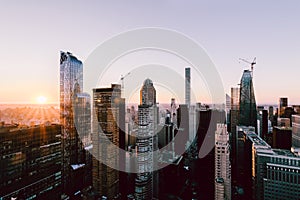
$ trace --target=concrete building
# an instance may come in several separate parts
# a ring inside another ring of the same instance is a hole
[[[295,148],[300,148],[300,115],[293,115],[292,118],[292,146]]]
[[[220,185],[221,181],[216,181],[215,184],[215,200],[223,199],[228,200],[232,199],[231,198],[231,172],[230,155],[229,134],[227,131],[227,126],[224,124],[217,124],[217,129],[215,133],[215,179],[218,180],[223,180],[223,183],[224,191],[220,190],[218,186]],[[222,198],[222,194],[224,195]]]
[[[138,130],[136,143],[137,151],[137,169],[138,171],[135,182],[135,198],[139,200],[142,199],[147,199],[158,198],[158,173],[153,171],[157,163],[157,159],[153,153],[155,151],[158,149],[158,138],[156,133],[157,129],[158,119],[158,109],[156,105],[156,91],[153,84],[152,80],[146,78],[140,91],[140,104],[138,107]]]

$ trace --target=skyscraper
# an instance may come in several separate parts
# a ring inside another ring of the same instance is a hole
[[[158,148],[158,140],[156,132],[157,120],[156,94],[156,91],[153,85],[153,83],[150,79],[146,79],[140,91],[140,104],[138,107],[138,129],[136,145],[137,147],[137,167],[138,171],[137,176],[135,182],[135,193],[136,199],[152,199],[153,197],[157,197],[158,184],[157,181],[157,173],[153,171],[155,163],[156,165],[157,158],[154,158],[153,150],[155,152]]]
[[[190,106],[191,100],[190,94],[191,90],[190,92],[191,88],[191,71],[189,67],[185,68],[185,104],[189,106]]]
[[[281,97],[279,100],[279,110],[278,117],[282,117],[284,113],[285,109],[288,105],[288,98],[286,97]]]
[[[230,129],[232,133],[235,133],[236,131],[236,127],[238,124],[239,111],[239,107],[240,89],[238,88],[231,88],[231,101],[230,118]]]
[[[255,127],[255,130],[257,130],[257,113],[256,102],[254,92],[253,81],[252,72],[248,70],[244,70],[240,85],[240,94],[239,121],[239,125],[244,126],[251,126]]]
[[[217,129],[215,133],[215,176],[216,180],[221,180],[222,178],[224,185],[224,191],[220,190],[222,189],[217,190],[219,184],[220,186],[220,181],[216,181],[215,184],[215,200],[224,199],[229,200],[231,199],[231,167],[229,155],[230,155],[229,136],[226,125],[224,124],[217,124]],[[224,195],[223,198],[221,194],[220,193]]]
[[[119,171],[111,167],[112,166],[120,166],[120,152],[118,147],[125,148],[125,137],[123,138],[123,133],[120,127],[125,126],[125,112],[124,101],[121,97],[121,86],[113,83],[110,88],[99,88],[93,89],[93,127],[92,134],[93,152],[95,156],[93,159],[93,187],[100,197],[109,199],[113,199],[118,196],[120,191],[119,188]],[[96,159],[96,158],[102,159],[100,161]],[[110,166],[106,166],[108,162]]]
[[[292,118],[292,145],[294,148],[298,148],[299,150],[300,146],[300,115],[293,115]]]
[[[80,123],[76,124],[75,117],[83,117],[83,115],[78,116],[75,112],[75,107],[82,107],[82,105],[79,106],[77,101],[80,93],[83,87],[83,67],[82,62],[70,53],[68,52],[61,52],[60,55],[60,121],[62,125],[62,129],[63,165],[63,189],[66,194],[71,197],[77,192],[86,187],[88,183],[84,183],[84,181],[76,182],[79,180],[88,180],[84,176],[89,174],[84,172],[90,168],[86,164],[86,151],[79,135],[81,129],[77,130],[77,125],[80,126]],[[87,103],[89,97],[85,96],[81,96],[80,98],[82,102]],[[88,125],[82,125],[84,126],[89,129]],[[85,117],[89,118],[85,112]],[[89,133],[85,132],[86,137]],[[86,100],[82,100],[86,98]]]

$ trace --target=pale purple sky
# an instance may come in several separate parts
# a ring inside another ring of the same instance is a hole
[[[296,0],[284,1],[265,0],[261,1],[210,1],[190,1],[168,0],[155,1],[137,0],[127,1],[121,0],[118,1],[2,1],[0,8],[0,102],[29,102],[34,103],[36,98],[41,95],[46,96],[49,102],[58,102],[59,80],[59,51],[63,50],[71,52],[80,59],[84,61],[93,50],[101,43],[114,35],[131,29],[143,27],[159,27],[176,30],[192,38],[204,47],[216,66],[223,80],[225,92],[229,92],[231,87],[239,83],[245,64],[239,63],[238,58],[252,59],[257,56],[257,64],[254,71],[255,77],[255,91],[258,104],[267,103],[277,103],[280,96],[288,96],[290,104],[300,104],[299,84],[300,64],[300,2]]]

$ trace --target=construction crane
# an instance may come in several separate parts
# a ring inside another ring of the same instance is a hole
[[[129,74],[130,76],[130,72],[127,73],[127,74],[123,76],[122,74],[120,79],[121,81],[121,89],[122,93],[120,94],[124,95],[124,80]]]
[[[253,70],[254,66],[256,63],[256,58],[255,56],[252,62],[249,62],[248,60],[240,58],[238,59],[240,60],[247,63],[251,65],[251,71],[253,75]]]

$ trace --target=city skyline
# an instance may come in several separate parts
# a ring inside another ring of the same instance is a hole
[[[300,51],[299,24],[298,1],[293,1],[286,3],[274,3],[270,1],[245,3],[238,3],[231,1],[224,3],[199,3],[193,2],[183,7],[181,2],[177,1],[154,2],[156,3],[137,2],[133,7],[118,0],[118,4],[94,2],[89,4],[77,2],[69,6],[69,2],[54,2],[35,3],[31,1],[14,4],[6,1],[1,8],[0,17],[7,20],[2,22],[1,52],[0,67],[1,71],[0,84],[4,86],[0,90],[1,94],[0,103],[43,103],[47,98],[47,103],[59,103],[59,70],[55,67],[59,61],[59,50],[70,51],[84,62],[92,51],[104,41],[121,32],[144,27],[156,27],[165,28],[177,31],[186,35],[194,40],[204,48],[214,63],[223,81],[225,92],[230,94],[230,87],[236,87],[239,82],[242,71],[250,67],[245,63],[239,62],[239,57],[250,61],[257,56],[257,64],[254,68],[254,85],[257,104],[278,104],[278,97],[288,97],[291,105],[300,102],[295,83],[297,79],[299,59],[297,55]],[[112,76],[112,82],[118,82],[122,74],[116,73]],[[183,71],[186,66],[184,62],[178,63],[174,58],[174,65],[181,65]],[[125,62],[128,66],[131,62],[126,59],[119,63],[120,67]],[[204,96],[196,100],[206,103]],[[163,55],[161,59],[163,61],[170,57]],[[155,17],[152,11],[147,8],[155,8]],[[170,99],[174,96],[168,96],[163,99]],[[158,94],[158,102],[162,97]],[[192,87],[195,80],[191,79]],[[88,15],[83,11],[89,10]]]

